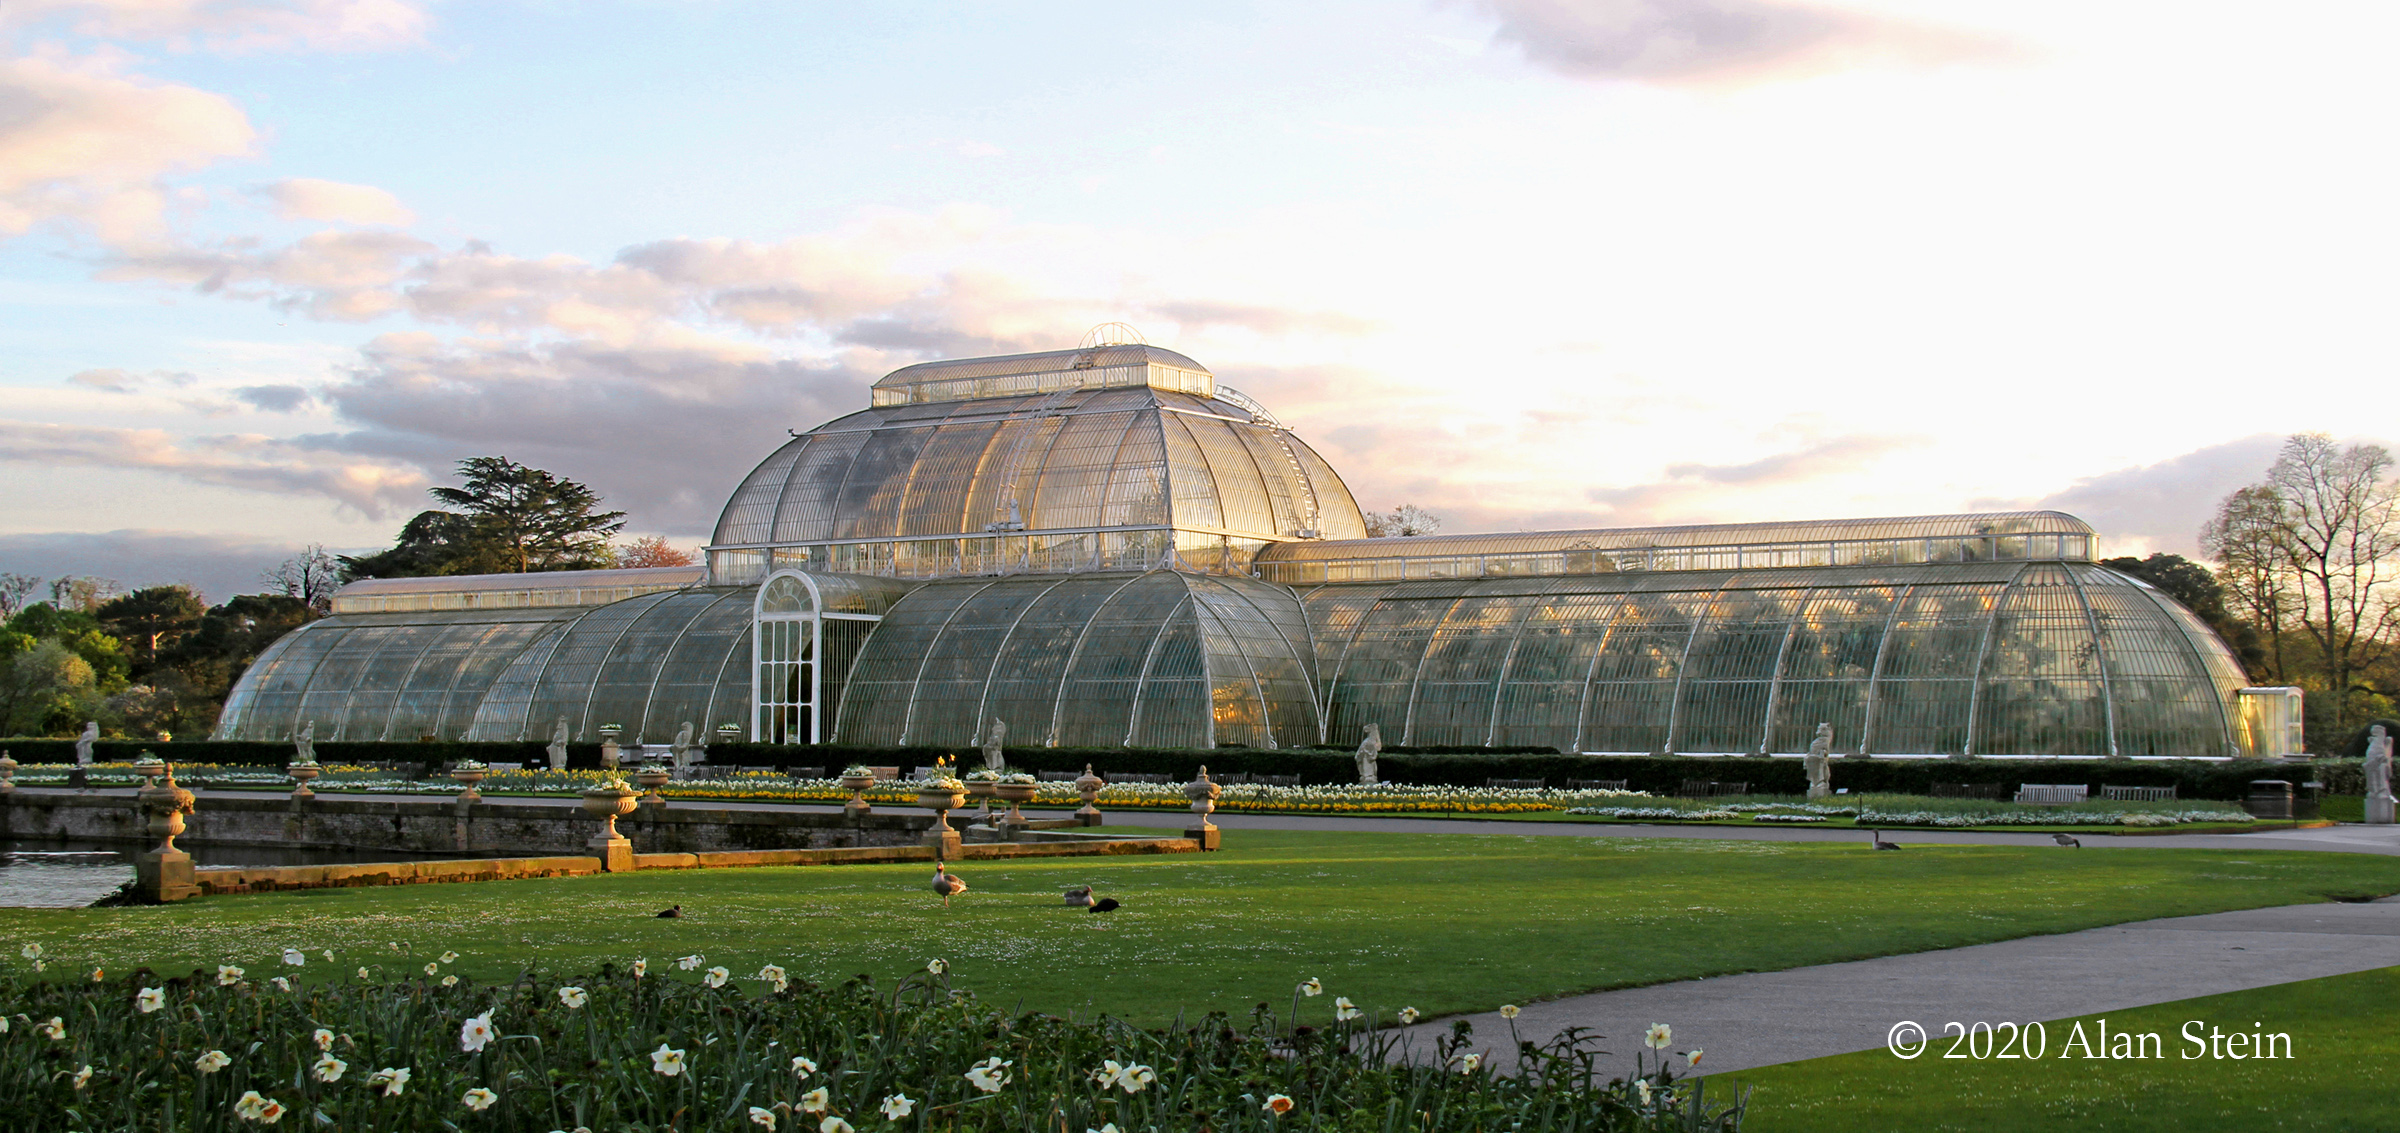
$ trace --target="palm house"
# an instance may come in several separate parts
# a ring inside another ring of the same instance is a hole
[[[574,737],[664,740],[681,730],[753,742],[972,745],[1003,720],[1011,746],[1253,747],[1354,746],[1371,723],[1398,745],[1542,746],[1570,752],[1721,754],[1798,753],[1825,721],[1845,752],[1891,755],[2224,756],[2275,746],[2244,714],[2242,669],[2211,630],[2160,590],[2092,562],[2094,531],[2072,515],[2038,512],[1368,539],[1361,511],[1333,467],[1269,412],[1179,352],[1129,343],[907,366],[876,382],[870,407],[795,435],[748,474],[721,512],[702,567],[357,581],[335,595],[334,612],[271,645],[228,698],[216,739],[383,739],[546,739],[560,720]]]

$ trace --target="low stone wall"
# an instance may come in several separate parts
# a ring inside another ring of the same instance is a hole
[[[459,803],[449,798],[391,799],[248,797],[212,795],[202,799],[177,844],[196,851],[219,845],[472,856],[582,854],[601,825],[574,803]],[[642,853],[707,853],[736,851],[911,846],[931,828],[931,815],[873,813],[854,820],[844,814],[735,809],[678,803],[666,806],[646,805],[617,825]],[[128,793],[86,794],[21,788],[0,804],[0,837],[144,844],[144,819]]]

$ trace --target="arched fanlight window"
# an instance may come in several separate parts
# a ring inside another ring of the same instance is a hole
[[[822,642],[816,586],[802,573],[784,572],[772,576],[758,591],[753,639],[754,707],[752,741],[767,743],[817,743],[822,682],[817,663]]]

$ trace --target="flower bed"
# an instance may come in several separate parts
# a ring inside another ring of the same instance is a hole
[[[1115,1021],[1004,1012],[953,986],[941,961],[886,991],[859,979],[829,987],[795,980],[774,964],[740,977],[698,955],[652,965],[638,959],[561,982],[533,972],[505,985],[479,985],[442,972],[454,955],[410,957],[392,953],[350,957],[298,951],[166,979],[143,969],[114,979],[0,977],[10,1024],[0,1034],[0,1066],[17,1128],[91,1130],[688,1130],[849,1133],[854,1130],[1353,1130],[1358,1115],[1392,1116],[1407,1130],[1635,1131],[1739,1129],[1741,1106],[1716,1105],[1666,1068],[1668,1036],[1656,1027],[1631,1075],[1608,1080],[1590,1036],[1523,1048],[1518,1074],[1493,1073],[1466,1025],[1421,1050],[1343,997],[1299,1027],[1264,1007],[1242,1022],[1219,1014],[1149,1032]]]

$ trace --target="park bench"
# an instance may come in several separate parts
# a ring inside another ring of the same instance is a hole
[[[1486,778],[1486,789],[1545,789],[1547,779],[1537,778],[1529,779],[1507,778]]]
[[[1043,782],[1059,782],[1070,783],[1080,778],[1083,773],[1074,771],[1043,771],[1037,773],[1037,780]]]
[[[2173,786],[2161,787],[2131,786],[2102,786],[2103,798],[2112,801],[2171,801],[2177,798],[2177,788]]]
[[[1973,784],[1965,783],[1932,783],[1929,789],[1930,797],[1971,799],[2000,800],[2002,792],[2001,785],[1996,783]]]
[[[1680,798],[1705,798],[1742,795],[1748,793],[1748,781],[1729,782],[1684,780],[1676,794]]]
[[[744,770],[778,771],[787,778],[798,780],[819,780],[827,778],[827,767],[812,767],[790,766],[781,768],[744,768]]]
[[[2089,801],[2089,785],[2053,785],[2021,784],[2013,801],[2019,805],[2041,806],[2048,805],[2065,805]]]
[[[1232,773],[1214,777],[1217,782],[1224,784],[1246,784],[1280,786],[1299,786],[1302,778],[1299,774],[1285,775],[1275,775],[1259,773]]]
[[[1629,790],[1629,780],[1621,779],[1582,779],[1570,778],[1566,781],[1568,790],[1605,790],[1622,791]]]
[[[1104,781],[1112,783],[1132,783],[1165,784],[1177,782],[1173,777],[1163,773],[1119,773],[1105,772],[1100,774]]]

